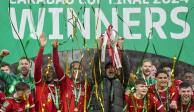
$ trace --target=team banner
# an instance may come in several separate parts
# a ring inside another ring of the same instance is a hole
[[[39,47],[38,39],[42,31],[44,32],[49,42],[46,46],[44,54],[52,53],[52,48],[51,41],[58,39],[59,41],[59,51],[76,49],[97,48],[97,39],[105,32],[109,25],[112,25],[114,30],[117,32],[116,35],[125,39],[124,45],[124,49],[151,53],[172,58],[173,56],[180,57],[179,59],[184,62],[194,65],[194,37],[194,33],[192,30],[194,26],[193,22],[194,18],[194,12],[193,8],[194,4],[194,0],[3,0],[0,4],[0,49],[6,49],[10,50],[10,55],[3,60],[12,63],[16,62],[21,56],[36,57]]]

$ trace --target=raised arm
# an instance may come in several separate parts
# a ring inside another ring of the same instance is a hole
[[[59,63],[58,49],[58,42],[56,39],[55,42],[54,40],[52,44],[53,48],[53,60],[54,66],[58,80],[61,81],[65,76],[64,72]]]
[[[0,71],[0,78],[2,78],[5,82],[6,80],[6,84],[7,83],[11,82],[10,83],[12,82],[14,78],[10,76],[9,75],[11,74],[7,74],[2,71]],[[5,50],[1,50],[0,55],[0,65],[2,61],[5,56],[9,55],[9,51],[4,49]]]
[[[43,33],[40,35],[39,41],[40,45],[40,48],[37,56],[35,60],[35,63],[34,76],[35,83],[39,83],[42,79],[42,75],[41,70],[42,66],[43,54],[44,48],[46,44],[46,40]]]
[[[6,93],[11,94],[12,94],[14,90],[14,86],[20,79],[18,75],[13,75],[15,74],[9,73],[10,74],[3,72],[5,71],[0,70],[0,79],[4,80],[6,84],[7,88],[6,89]],[[0,57],[3,58],[3,57],[8,55],[9,53],[10,52],[6,50],[2,50],[0,54]],[[8,53],[3,53],[5,51]]]
[[[121,53],[121,59],[122,69],[122,73],[120,74],[124,75],[121,77],[123,77],[123,81],[122,82],[124,83],[124,87],[126,87],[130,76],[130,66],[129,59],[127,55],[124,51],[120,51]]]
[[[97,81],[99,84],[99,80],[100,81],[102,77],[102,72],[101,74],[102,70],[101,65],[102,67],[102,65],[100,57],[101,53],[100,55],[100,50],[97,49],[97,50],[94,56],[93,70],[93,78],[95,74],[95,76]],[[94,74],[94,72],[95,72],[95,73]]]
[[[122,66],[121,71],[121,75],[120,73],[121,76],[120,77],[122,82],[125,88],[127,85],[127,83],[129,78],[130,70],[130,66],[129,59],[127,55],[123,49],[124,38],[120,38],[117,42],[117,47],[119,54]]]

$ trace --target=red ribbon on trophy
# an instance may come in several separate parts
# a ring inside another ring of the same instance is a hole
[[[111,58],[113,65],[114,66],[116,66],[116,68],[120,68],[122,67],[119,54],[118,49],[119,45],[118,44],[119,40],[123,39],[122,40],[124,39],[119,37],[117,32],[114,30],[112,25],[109,25],[109,26],[104,34],[101,35],[102,42],[101,51],[101,61],[104,62],[105,62],[105,57],[106,47],[108,47],[108,53],[110,58]]]

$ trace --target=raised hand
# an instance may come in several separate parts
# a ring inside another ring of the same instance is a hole
[[[124,38],[120,38],[117,42],[117,47],[121,50],[123,47]]]
[[[54,49],[58,48],[58,40],[54,40],[52,44],[52,45]]]
[[[44,47],[46,45],[47,41],[45,38],[44,33],[41,33],[39,40],[41,48],[42,47]]]
[[[97,39],[98,49],[101,49],[103,41],[103,39],[104,38],[100,37]]]
[[[3,49],[0,54],[0,57],[4,57],[8,55],[9,55],[9,50]]]

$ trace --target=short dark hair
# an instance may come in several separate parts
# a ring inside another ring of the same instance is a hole
[[[167,75],[169,77],[168,73],[164,70],[163,69],[159,69],[158,71],[157,69],[157,72],[155,76],[156,78],[159,74],[163,73]]]
[[[80,61],[73,61],[70,65],[70,69],[71,71],[75,63],[79,63],[80,65],[81,66],[82,66]]]
[[[113,64],[110,60],[109,62],[107,62],[105,66],[105,71],[107,69],[111,66],[113,66]]]
[[[142,78],[140,78],[135,81],[135,85],[142,84],[146,84],[146,81]]]
[[[142,63],[143,66],[143,63],[148,62],[149,62],[153,63],[151,59],[147,58],[145,59],[143,59]]]
[[[163,64],[162,62],[159,68],[162,69],[166,68],[164,67],[169,67],[171,70],[173,65],[171,62],[164,62]]]
[[[187,88],[191,87],[192,88],[190,84],[186,82],[182,82],[179,86],[179,88]]]
[[[7,67],[11,68],[10,64],[6,63],[7,62],[2,62],[0,65],[0,67],[2,67],[9,66]]]
[[[16,91],[24,91],[30,89],[29,85],[23,82],[18,82],[15,86]]]
[[[42,72],[43,80],[46,81],[47,77],[46,72],[52,72],[53,78],[57,77],[56,76],[56,73],[54,68],[53,65],[49,66],[48,65],[44,65],[42,68]]]
[[[194,72],[190,70],[186,70],[188,71],[185,71],[184,75],[188,73],[189,73],[193,74],[194,77],[194,73]]]
[[[26,59],[30,64],[30,59],[28,57],[24,56],[25,57],[22,57],[18,60],[23,60]]]

